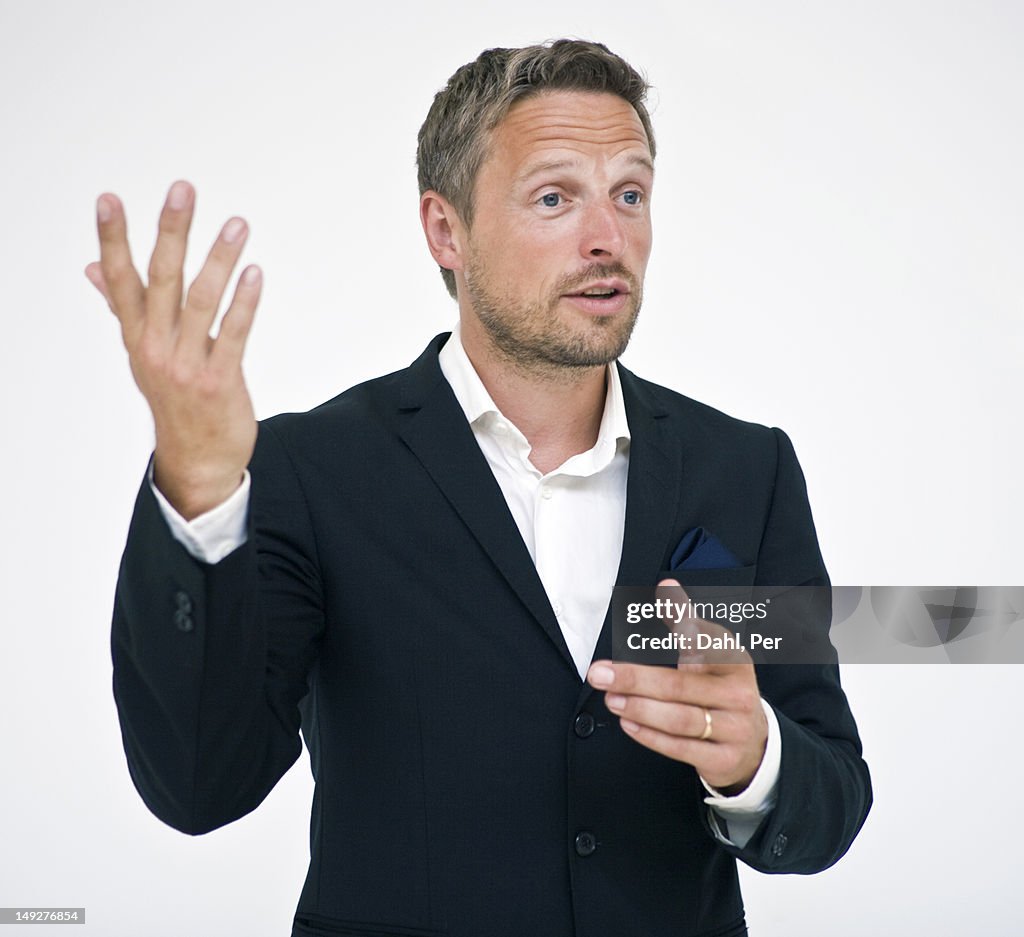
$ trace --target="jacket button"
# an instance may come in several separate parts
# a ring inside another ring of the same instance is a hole
[[[179,610],[187,614],[192,611],[192,602],[190,596],[185,592],[180,590],[175,593],[175,601]]]
[[[595,720],[592,714],[587,712],[583,712],[576,716],[574,724],[574,731],[576,736],[582,739],[587,738],[592,735],[595,729]]]
[[[174,618],[174,622],[179,631],[186,632],[191,632],[194,628],[194,622],[191,616],[182,609],[178,609],[175,613]]]
[[[595,837],[592,833],[584,831],[579,833],[575,839],[575,850],[578,855],[582,857],[586,857],[592,855],[596,850],[597,846],[597,842]]]
[[[772,855],[776,857],[781,857],[788,842],[788,838],[784,833],[779,833],[773,842],[771,848]]]

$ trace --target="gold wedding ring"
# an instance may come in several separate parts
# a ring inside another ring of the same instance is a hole
[[[699,740],[703,741],[711,738],[713,729],[712,724],[712,717],[710,711],[706,708],[704,708],[705,726],[703,732],[699,737]]]

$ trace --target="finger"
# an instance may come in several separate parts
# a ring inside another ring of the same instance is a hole
[[[113,312],[113,310],[111,298],[103,276],[101,265],[97,261],[87,265],[84,272],[87,278],[97,290],[104,298]]]
[[[767,737],[767,725],[762,721],[760,728],[736,719],[731,738],[726,735],[730,730],[722,726],[721,714],[714,713],[714,734],[709,738],[677,735],[627,718],[620,718],[620,724],[624,732],[636,741],[671,758],[689,763],[694,766],[705,781],[723,793],[734,794],[747,787],[764,759]]]
[[[717,632],[704,626],[711,623],[701,623],[701,626],[693,629],[687,628],[681,632],[689,642],[689,650],[681,648],[678,653],[677,668],[682,671],[695,672],[725,676],[738,670],[753,666],[752,659],[743,642],[742,637],[724,629]]]
[[[679,655],[680,666],[684,661],[691,665],[703,663],[704,659],[696,638],[704,622],[689,612],[690,604],[689,596],[676,579],[662,579],[658,584],[655,593],[658,601],[672,603],[662,619],[667,628],[685,639],[685,643],[680,642]]]
[[[748,714],[760,707],[760,695],[753,666],[736,666],[730,674],[698,668],[685,672],[672,668],[598,661],[588,671],[588,682],[599,689],[605,689],[610,696],[624,696],[630,699],[643,698],[721,711]],[[603,669],[612,672],[614,678],[610,681],[598,673]]]
[[[756,771],[760,761],[751,759],[751,764],[744,764],[742,747],[737,745],[674,735],[623,718],[620,723],[624,732],[638,743],[671,759],[691,764],[708,783],[721,791],[740,782],[745,787]]]
[[[605,700],[608,709],[619,717],[669,734],[699,739],[707,729],[708,722],[706,714],[712,712],[710,707],[609,693]],[[727,712],[715,711],[712,717],[712,733],[716,741],[726,741],[732,737],[736,726],[734,717]]]
[[[148,271],[148,286],[146,306],[147,326],[157,338],[168,339],[176,326],[181,304],[183,284],[183,268],[187,246],[187,240],[194,209],[194,190],[189,183],[179,179],[170,187],[159,219],[158,234]]]
[[[673,579],[663,579],[657,584],[656,595],[661,600],[671,602],[671,611],[663,620],[669,630],[681,636],[678,666],[682,669],[691,670],[698,664],[706,664],[701,671],[727,673],[732,666],[753,663],[742,636],[717,622],[699,617],[691,611],[694,606],[685,590]]]
[[[586,679],[593,687],[628,695],[640,695],[652,698],[680,701],[686,683],[702,676],[701,669],[704,665],[694,665],[690,672],[683,674],[676,668],[605,661],[597,661],[592,664]]]
[[[103,280],[106,285],[108,301],[119,320],[126,338],[141,326],[144,315],[144,288],[132,260],[127,238],[126,222],[122,202],[112,193],[103,193],[97,200],[97,226],[100,249],[100,264]]]
[[[726,746],[716,744],[709,740],[702,741],[698,738],[675,735],[622,718],[620,724],[624,732],[639,743],[650,749],[675,760],[685,762],[697,767],[700,774],[707,778],[709,767],[718,768],[728,763],[728,757],[719,758],[719,753],[725,752]]]
[[[223,227],[208,255],[202,269],[189,289],[182,317],[178,346],[180,351],[195,358],[203,357],[208,346],[207,339],[229,280],[243,248],[248,232],[247,224],[240,218],[232,218]]]
[[[240,365],[249,333],[253,322],[262,287],[262,274],[258,266],[249,266],[243,272],[236,287],[233,299],[223,319],[210,356],[210,365],[213,370],[224,372]]]

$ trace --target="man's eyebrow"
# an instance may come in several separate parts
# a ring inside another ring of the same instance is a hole
[[[653,162],[649,157],[636,154],[629,156],[627,162],[633,166],[639,166],[646,169],[653,175],[655,170]]]
[[[539,174],[577,167],[580,161],[568,159],[555,159],[529,165],[514,178],[514,184],[520,184]],[[626,162],[632,166],[639,166],[654,174],[654,165],[650,158],[635,153],[626,158]]]
[[[574,160],[562,159],[556,160],[549,160],[529,165],[515,176],[514,183],[518,184],[526,181],[538,174],[560,170],[577,166],[578,162]]]

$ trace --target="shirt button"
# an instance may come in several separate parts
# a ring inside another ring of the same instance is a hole
[[[545,487],[541,489],[541,495],[544,500],[549,500],[554,496],[550,488]]]
[[[192,617],[182,609],[178,609],[174,615],[174,621],[177,628],[183,632],[191,632],[194,628],[194,623]]]
[[[562,611],[562,605],[558,602],[554,602],[552,608],[554,613],[557,617],[561,615]]]
[[[577,737],[582,739],[591,736],[595,730],[596,723],[594,717],[588,712],[583,712],[576,716],[574,724],[574,731]]]
[[[578,855],[582,857],[586,857],[591,855],[596,851],[597,843],[595,836],[591,832],[583,831],[578,834],[575,839],[575,850]]]
[[[186,613],[192,612],[192,604],[190,596],[182,590],[180,590],[175,593],[175,599],[178,609]]]

